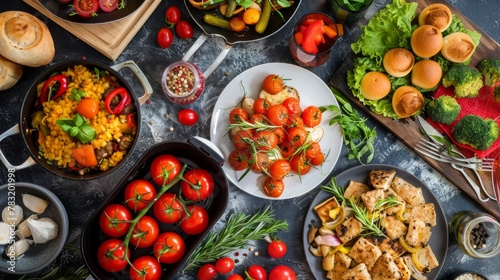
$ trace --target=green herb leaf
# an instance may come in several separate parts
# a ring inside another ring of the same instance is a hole
[[[87,124],[85,124],[80,127],[80,132],[77,137],[81,143],[86,143],[94,139],[96,135],[96,132],[94,128]]]
[[[86,94],[84,90],[73,88],[71,94],[67,97],[71,100],[79,101],[86,96]]]
[[[86,121],[84,117],[77,113],[77,114],[74,115],[73,120],[74,126],[79,127],[80,127],[86,123]]]
[[[71,129],[69,131],[70,136],[75,137],[80,133],[80,131],[78,127],[74,126],[75,127],[71,127]]]
[[[57,121],[56,119],[56,124],[58,124],[64,132],[68,132],[74,125],[73,120],[69,119],[58,119]]]

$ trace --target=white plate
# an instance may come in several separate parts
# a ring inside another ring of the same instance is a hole
[[[215,105],[212,116],[210,131],[210,139],[221,151],[226,160],[234,147],[230,141],[226,129],[229,125],[229,113],[242,98],[245,90],[248,96],[256,99],[261,89],[262,82],[268,74],[277,74],[286,79],[285,83],[297,89],[300,95],[300,102],[302,108],[312,105],[318,106],[333,105],[339,106],[330,89],[320,78],[313,73],[296,65],[283,63],[269,63],[253,67],[240,74],[231,81],[221,93]],[[331,173],[339,157],[343,142],[341,130],[338,124],[329,125],[332,114],[325,111],[320,125],[324,130],[324,135],[320,142],[323,152],[328,155],[323,165],[319,168],[312,168],[310,172],[300,178],[296,175],[285,178],[285,190],[279,198],[273,198],[266,196],[261,187],[265,179],[263,175],[250,171],[241,181],[237,181],[245,171],[234,171],[229,164],[224,164],[223,169],[231,182],[243,191],[255,196],[267,199],[287,199],[303,195],[315,188]]]

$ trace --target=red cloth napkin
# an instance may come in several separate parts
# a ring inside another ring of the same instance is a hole
[[[489,149],[481,151],[474,149],[470,146],[457,143],[453,138],[451,131],[457,121],[466,115],[471,114],[495,120],[500,125],[500,102],[495,101],[492,87],[484,86],[480,91],[478,96],[475,98],[456,98],[457,102],[461,105],[461,110],[459,115],[455,121],[450,125],[429,121],[430,124],[439,131],[446,133],[463,153],[468,156],[473,156],[475,153],[479,158],[494,157],[498,154],[500,146],[500,136]],[[440,85],[434,94],[435,99],[436,98],[442,95],[447,95],[455,97],[453,85],[447,88],[441,85]]]

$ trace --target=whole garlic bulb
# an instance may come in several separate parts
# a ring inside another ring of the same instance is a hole
[[[59,228],[56,222],[51,219],[52,218],[44,217],[39,219],[33,218],[35,217],[31,217],[27,219],[28,226],[31,232],[32,237],[36,245],[37,244],[42,244],[47,242],[57,237]]]

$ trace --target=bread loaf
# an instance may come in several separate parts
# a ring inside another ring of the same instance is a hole
[[[22,66],[7,59],[0,55],[0,91],[8,89],[15,85],[21,77],[23,72],[23,68]]]
[[[53,39],[48,28],[44,23],[34,16],[28,13],[20,11],[7,11],[0,14],[0,55],[12,61],[25,66],[36,67],[46,65],[51,62],[55,54],[55,49]]]

